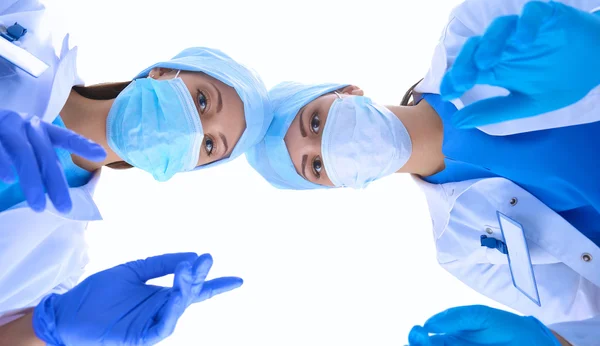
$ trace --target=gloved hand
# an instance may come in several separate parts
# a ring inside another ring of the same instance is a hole
[[[425,322],[424,327],[414,326],[409,335],[409,345],[414,346],[446,346],[463,345],[467,346],[484,345],[520,345],[543,346],[561,346],[560,342],[547,327],[533,317],[525,317],[480,305],[472,305],[452,308],[435,315]],[[428,333],[435,333],[431,337]]]
[[[58,211],[67,212],[71,210],[72,204],[63,170],[58,159],[53,147],[58,147],[92,161],[103,161],[106,156],[105,150],[99,145],[71,131],[40,120],[37,116],[27,118],[11,111],[0,110],[0,180],[11,184],[15,179],[13,166],[18,176],[21,188],[28,203],[33,210],[38,211],[44,210],[46,205],[45,190],[48,192],[50,199]]]
[[[51,345],[69,346],[104,345],[152,345],[166,338],[174,331],[177,321],[188,306],[239,287],[243,283],[242,279],[235,277],[224,277],[204,282],[213,262],[211,256],[206,254],[199,257],[194,253],[179,253],[158,256],[131,262],[92,275],[71,290],[61,295],[53,294],[44,298],[33,311],[33,329],[38,338]],[[173,287],[163,287],[144,284],[147,280],[175,273]]]
[[[526,4],[520,17],[515,15],[496,18],[482,36],[471,37],[463,47],[454,64],[443,78],[440,89],[442,97],[446,100],[456,99],[476,84],[486,84],[505,88],[511,93],[507,96],[484,99],[467,106],[453,116],[453,124],[460,128],[469,128],[537,115],[569,106],[583,98],[600,83],[600,13],[592,14],[560,3],[532,1]]]

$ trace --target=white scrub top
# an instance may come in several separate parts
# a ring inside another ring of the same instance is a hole
[[[600,249],[555,212],[519,186],[504,178],[490,178],[435,185],[416,178],[418,184],[426,194],[431,216],[438,261],[443,268],[480,293],[524,314],[535,316],[576,346],[597,345],[600,338]],[[414,90],[419,93],[439,93],[439,87],[444,74],[453,63],[463,45],[469,37],[483,34],[488,25],[498,16],[520,13],[527,0],[467,0],[452,11],[449,21],[435,50],[430,68],[425,78]],[[497,251],[480,245],[480,235],[502,239],[496,212],[501,212],[522,224],[529,248],[542,305],[539,307],[518,291],[513,285],[506,256]],[[533,117],[509,121],[479,128],[484,132],[498,136],[593,122],[600,120],[600,110],[593,108],[600,103],[600,86],[577,103],[565,108]],[[458,109],[482,99],[508,94],[506,89],[478,84],[458,99],[452,101]],[[600,8],[600,0],[562,0],[565,4],[591,12]]]
[[[100,175],[99,170],[86,185],[69,189],[74,208],[66,215],[57,212],[47,197],[47,210],[41,213],[33,212],[24,201],[0,213],[0,325],[9,322],[22,309],[34,306],[47,294],[64,292],[76,285],[88,261],[84,231],[89,221],[102,219],[92,197]],[[52,122],[58,115],[66,101],[73,85],[82,84],[76,73],[77,48],[69,49],[68,36],[64,38],[60,54],[56,54],[49,35],[39,30],[39,22],[45,8],[35,0],[0,1],[0,25],[9,26],[17,22],[27,28],[28,32],[20,41],[19,45],[51,66],[38,79],[34,78],[0,58],[0,108],[37,115],[45,121]]]

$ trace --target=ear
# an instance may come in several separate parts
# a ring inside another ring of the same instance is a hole
[[[148,76],[151,78],[156,79],[161,79],[159,78],[170,72],[174,70],[167,68],[155,67],[149,72]]]
[[[364,91],[357,86],[353,85],[350,85],[343,88],[339,91],[339,93],[344,94],[356,96],[364,96]]]

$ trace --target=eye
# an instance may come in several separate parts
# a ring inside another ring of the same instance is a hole
[[[214,143],[213,139],[207,136],[205,140],[204,147],[205,145],[205,150],[208,156],[212,156],[211,155],[214,149]]]
[[[208,105],[208,99],[204,93],[200,91],[199,90],[197,100],[199,108],[201,113],[204,113]]]
[[[314,113],[310,121],[310,127],[312,132],[316,134],[319,132],[320,128],[320,119],[318,113]]]
[[[318,156],[313,159],[312,164],[313,173],[318,177],[320,177],[323,165],[321,160]]]

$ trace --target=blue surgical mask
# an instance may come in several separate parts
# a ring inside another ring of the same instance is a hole
[[[197,165],[204,134],[199,115],[192,98],[185,84],[178,76],[179,71],[175,78],[170,80],[155,80],[151,78],[136,79],[116,97],[107,119],[107,137],[109,146],[121,159],[134,166],[152,174],[157,181],[166,181],[179,172],[193,170]]]
[[[409,134],[402,122],[390,111],[385,107],[372,103],[370,99],[362,96],[351,96],[342,98],[338,96],[330,108],[322,137],[322,150],[323,162],[328,176],[336,187],[347,187],[362,188],[373,181],[398,171],[408,160],[412,151],[412,144]]]

